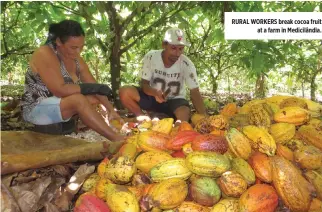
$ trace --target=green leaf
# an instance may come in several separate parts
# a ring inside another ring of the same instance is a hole
[[[213,34],[215,39],[219,41],[223,41],[224,39],[224,34],[223,30],[218,28],[218,29],[215,30]]]
[[[316,6],[316,5],[309,2],[305,2],[303,7],[301,8],[300,9],[301,12],[313,12]]]
[[[38,25],[39,25],[39,24],[38,20],[35,20],[31,22],[30,26],[33,28]]]
[[[264,60],[263,55],[258,52],[256,52],[253,58],[252,67],[253,70],[258,74],[262,72],[264,72]]]
[[[37,20],[40,22],[43,22],[45,18],[44,17],[41,11],[40,14],[38,11],[35,15]]]
[[[143,4],[144,8],[148,8],[150,6],[151,2],[150,1],[147,1],[143,2]]]
[[[95,2],[96,4],[96,6],[99,11],[99,12],[103,14],[105,12],[105,8],[103,4],[105,3],[102,2]]]
[[[250,59],[249,56],[246,56],[241,58],[242,61],[248,69],[251,67]]]
[[[28,17],[27,17],[26,21],[30,21],[34,19],[35,19],[35,14],[33,13],[29,13]]]
[[[41,33],[39,32],[47,26],[45,23],[41,23],[37,28],[35,31],[38,33]]]
[[[129,51],[126,51],[126,55],[127,61],[131,61],[131,54],[130,56]]]
[[[232,53],[236,53],[238,49],[238,44],[237,43],[233,43],[231,46],[231,51]]]
[[[97,8],[93,5],[91,5],[88,9],[89,13],[92,14],[96,13],[97,12]]]
[[[178,28],[183,29],[187,28],[186,27],[186,24],[183,22],[181,22],[178,26]]]

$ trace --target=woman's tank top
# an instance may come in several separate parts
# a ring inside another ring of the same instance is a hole
[[[29,114],[34,107],[42,100],[49,97],[52,97],[53,95],[48,89],[41,79],[38,73],[34,73],[31,68],[29,65],[26,73],[25,76],[25,82],[24,93],[22,96],[21,104],[22,108],[23,115],[25,115]],[[54,51],[58,58],[60,62],[60,70],[63,77],[65,83],[68,84],[75,84],[73,80],[67,71],[67,70],[62,60],[59,56],[57,52],[57,51],[52,43],[49,43],[45,45],[47,45]],[[80,84],[80,65],[78,60],[75,60],[76,66],[76,70],[77,80],[76,84]]]

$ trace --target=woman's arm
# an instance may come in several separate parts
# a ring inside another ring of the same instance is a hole
[[[38,73],[40,77],[48,89],[52,92],[54,96],[61,97],[65,97],[76,93],[80,93],[80,87],[77,85],[69,84],[65,84],[64,80],[61,73],[60,66],[60,62],[55,54],[49,46],[42,46],[36,50],[32,57],[30,61],[30,66],[33,71],[34,72]]]
[[[91,73],[90,72],[88,66],[82,58],[79,59],[80,65],[80,73],[81,81],[85,83],[97,83],[95,79]],[[102,95],[95,95],[95,96],[103,106],[107,109],[109,113],[115,113],[114,107],[113,106],[109,101],[107,97]]]

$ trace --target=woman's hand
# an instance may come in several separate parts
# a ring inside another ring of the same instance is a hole
[[[116,111],[111,111],[108,116],[109,121],[113,120],[117,120],[121,123],[120,124],[124,125],[122,124],[126,123],[124,121]]]

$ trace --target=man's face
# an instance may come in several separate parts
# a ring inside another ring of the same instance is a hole
[[[165,56],[168,57],[169,60],[174,63],[178,60],[181,54],[183,53],[184,49],[184,45],[178,45],[164,44]]]

